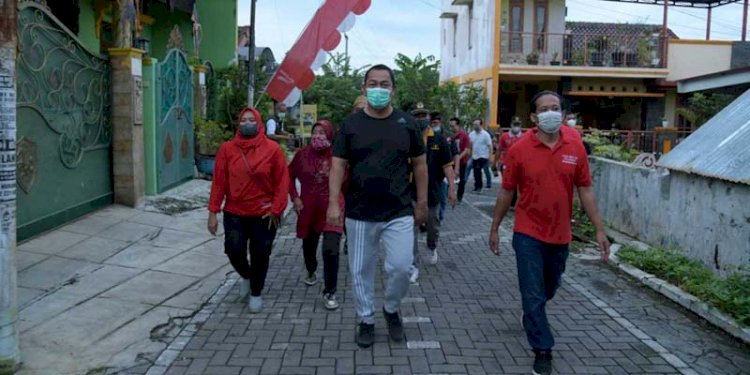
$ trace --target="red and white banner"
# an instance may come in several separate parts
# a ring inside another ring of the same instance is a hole
[[[279,101],[291,106],[298,102],[302,91],[308,88],[312,83],[315,77],[313,73],[325,63],[328,52],[334,50],[341,41],[341,34],[351,29],[354,25],[356,16],[361,15],[371,6],[371,0],[327,0],[324,4],[319,8],[300,36],[286,55],[283,61],[266,86],[266,91],[274,100]]]

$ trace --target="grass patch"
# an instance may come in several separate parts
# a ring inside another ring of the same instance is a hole
[[[750,274],[740,272],[736,272],[726,277],[722,277],[715,274],[703,264],[674,251],[657,248],[651,248],[645,251],[640,251],[631,246],[626,246],[616,254],[624,261],[642,270],[652,274],[673,284],[726,314],[736,320],[741,325],[746,327],[750,326]]]

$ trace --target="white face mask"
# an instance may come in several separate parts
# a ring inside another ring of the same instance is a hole
[[[562,113],[560,112],[550,110],[537,115],[537,124],[540,130],[546,133],[551,134],[555,133],[559,130],[562,123]]]
[[[279,112],[277,115],[280,120],[283,120],[286,116],[286,112]]]
[[[568,120],[567,121],[567,125],[572,127],[576,126],[577,122],[575,119],[570,119]]]

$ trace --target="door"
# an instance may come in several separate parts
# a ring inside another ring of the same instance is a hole
[[[18,29],[20,52],[17,62],[17,187],[17,238],[21,240],[55,227],[107,204],[113,202],[110,111],[110,72],[108,60],[88,51],[73,34],[42,6],[31,2],[24,2],[19,6]]]
[[[156,138],[157,156],[157,191],[160,193],[192,178],[194,174],[193,97],[193,72],[188,64],[185,53],[176,49],[171,49],[164,61],[158,64],[157,81],[157,110],[158,114]]]

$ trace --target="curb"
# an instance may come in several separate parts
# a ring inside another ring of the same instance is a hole
[[[621,261],[617,256],[617,251],[623,246],[620,244],[613,244],[611,248],[610,263],[633,278],[676,303],[691,311],[705,320],[747,344],[750,344],[750,329],[742,328],[735,320],[716,309],[701,301],[696,297],[684,291],[678,287],[654,275],[641,270],[631,265]]]

